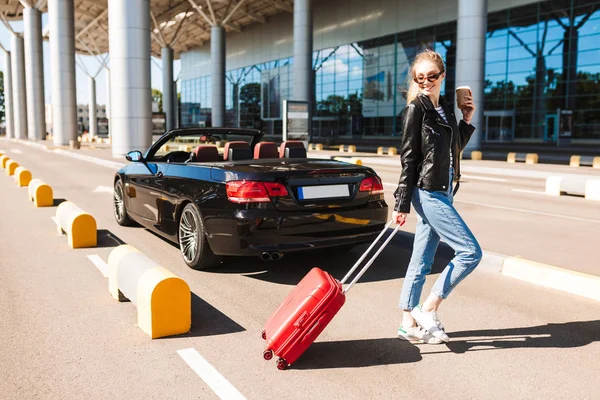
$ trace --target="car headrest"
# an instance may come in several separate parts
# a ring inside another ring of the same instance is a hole
[[[286,141],[282,142],[279,148],[279,157],[282,158],[286,157],[286,148],[304,148],[304,144],[302,141],[290,140],[291,141]]]
[[[252,155],[250,148],[237,148],[233,147],[235,148],[229,148],[227,156],[227,160],[229,161],[248,160],[253,158]],[[225,160],[225,155],[224,158]]]
[[[254,159],[277,158],[279,158],[278,150],[276,144],[273,142],[261,142],[255,145],[254,152]]]
[[[220,161],[220,157],[216,146],[206,145],[199,145],[193,151],[196,156],[197,162],[215,162]]]
[[[248,149],[250,154],[251,154],[250,150],[249,143],[248,143],[244,141],[234,141],[230,142],[227,142],[224,147],[223,160],[226,161],[229,159],[230,149]],[[252,156],[248,157],[252,159]]]
[[[307,158],[307,152],[305,148],[303,147],[288,147],[286,148],[285,149],[285,155],[284,153],[285,158]]]

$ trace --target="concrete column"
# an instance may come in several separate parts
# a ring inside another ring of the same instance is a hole
[[[6,137],[9,138],[15,137],[14,130],[13,103],[12,76],[11,52],[7,51],[5,53],[4,80],[4,96],[5,110],[6,132]]]
[[[49,0],[48,4],[50,44],[50,53],[52,84],[52,118],[53,140],[55,146],[68,146],[70,140],[77,140],[78,131],[76,94],[75,63],[74,5],[73,0]]]
[[[173,104],[174,104],[173,108],[174,110],[173,115],[174,115],[173,119],[174,123],[174,127],[175,129],[180,127],[179,114],[179,104],[177,86],[177,82],[173,82],[173,94],[174,100]]]
[[[481,149],[485,126],[483,114],[484,110],[484,77],[486,36],[487,28],[487,0],[458,0],[457,42],[456,51],[456,86],[467,85],[471,87],[476,108],[471,123],[476,129],[466,148],[466,152]],[[462,112],[456,108],[455,113],[458,119],[462,116]],[[447,88],[448,91],[456,88]]]
[[[12,58],[11,63],[12,71],[13,123],[14,137],[18,139],[25,139],[28,137],[27,130],[27,103],[25,75],[24,42],[20,34],[12,34],[11,41]]]
[[[211,29],[211,50],[212,72],[212,127],[225,127],[225,82],[226,62],[225,57],[226,53],[225,30],[222,26],[213,26]]]
[[[312,78],[313,25],[312,18],[311,0],[294,0],[294,25],[293,29],[294,41],[294,48],[293,71],[294,76],[293,97],[291,100],[311,102],[313,89]]]
[[[89,128],[88,130],[91,137],[97,136],[98,132],[97,125],[96,96],[96,82],[94,77],[89,77]]]
[[[150,145],[152,141],[152,121],[150,67],[150,11],[149,0],[108,0],[109,28],[109,42],[111,67],[110,86],[111,105],[110,114],[111,120],[112,156],[120,157],[130,151],[135,150],[145,151]]]
[[[25,70],[26,76],[28,129],[28,135],[30,140],[45,140],[46,136],[45,111],[44,77],[43,66],[42,36],[41,15],[40,10],[33,8],[25,7],[23,11],[24,23]]]
[[[163,85],[162,98],[162,102],[163,112],[165,113],[166,131],[172,130],[175,126],[174,104],[173,87],[173,49],[169,47],[163,47],[161,51],[163,68],[162,71],[162,81]]]

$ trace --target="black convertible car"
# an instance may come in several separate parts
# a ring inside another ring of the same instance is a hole
[[[118,224],[127,225],[134,221],[178,244],[187,265],[195,269],[204,269],[216,266],[221,262],[221,256],[257,256],[265,260],[282,258],[286,253],[338,246],[346,248],[373,240],[385,225],[388,212],[381,181],[372,169],[338,161],[308,158],[303,142],[289,141],[277,145],[273,142],[261,142],[262,132],[256,130],[219,128],[190,128],[173,130],[162,136],[143,154],[139,151],[132,151],[125,157],[132,162],[117,172],[114,179],[114,213]]]

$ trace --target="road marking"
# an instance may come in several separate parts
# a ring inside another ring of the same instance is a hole
[[[456,202],[486,207],[491,208],[499,209],[516,212],[547,216],[557,218],[572,220],[594,223],[600,224],[600,220],[588,219],[562,215],[558,214],[547,213],[529,210],[513,208],[494,205],[487,204],[483,203],[473,202],[458,200],[453,200]]]
[[[176,351],[178,354],[192,369],[215,393],[220,399],[244,400],[246,399],[239,391],[193,348],[189,348]]]
[[[53,152],[59,154],[69,157],[88,162],[105,167],[112,169],[119,169],[126,165],[125,164],[107,160],[102,159],[97,157],[84,155],[71,152],[66,150],[58,149],[54,149]]]
[[[93,193],[108,193],[112,194],[114,193],[113,188],[106,186],[97,186],[93,191]]]
[[[507,180],[508,179],[498,178],[484,177],[469,175],[462,175],[462,177],[468,179],[479,180],[495,182],[506,182]]]
[[[543,195],[547,195],[546,192],[542,191],[538,191],[522,189],[512,189],[512,191],[522,193],[536,194]]]
[[[395,184],[385,182],[383,183],[385,186],[394,187],[394,188],[397,187],[397,184]]]
[[[21,150],[17,149],[11,149],[10,151],[13,153],[18,154],[22,154],[23,152]]]
[[[93,263],[102,274],[105,278],[108,277],[108,264],[98,255],[93,254],[95,255],[89,255],[86,257],[90,260],[89,261]]]

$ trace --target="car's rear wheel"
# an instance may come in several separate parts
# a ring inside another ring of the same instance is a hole
[[[122,181],[120,179],[115,182],[114,186],[113,195],[113,209],[116,221],[119,225],[124,226],[129,226],[133,225],[133,221],[128,217],[125,202],[124,189]]]
[[[221,257],[214,254],[210,248],[207,239],[205,235],[201,217],[197,206],[192,203],[188,203],[184,208],[180,216],[178,233],[180,248],[184,261],[190,268],[198,270],[204,270],[213,268],[219,265],[221,261]]]

